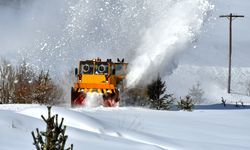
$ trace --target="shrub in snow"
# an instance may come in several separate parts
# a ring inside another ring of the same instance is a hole
[[[49,75],[49,72],[45,73],[42,70],[39,75],[34,80],[32,84],[33,88],[31,92],[32,96],[33,102],[45,104],[57,104],[61,102],[59,101],[62,95],[63,91],[64,90],[53,82]]]
[[[235,105],[235,107],[239,107],[238,102],[236,102]]]
[[[222,100],[221,100],[224,107],[226,107],[226,101],[222,96]]]
[[[189,89],[188,95],[191,96],[191,97],[194,101],[194,103],[198,104],[203,102],[203,99],[204,91],[202,90],[199,82],[198,82],[194,85],[193,85],[191,89]]]
[[[147,86],[147,94],[150,100],[150,107],[153,108],[160,110],[167,110],[171,109],[172,106],[175,99],[172,94],[165,94],[166,90],[166,88],[165,81],[164,83],[159,75],[158,75],[157,79],[152,81],[152,83]]]
[[[145,87],[141,87],[137,86],[128,90],[122,95],[120,96],[122,96],[122,100],[120,104],[120,106],[141,106],[145,107],[149,106],[150,102],[148,99],[147,94],[147,88]]]
[[[58,118],[58,114],[51,116],[51,108],[52,107],[48,106],[48,117],[46,120],[43,115],[41,116],[42,118],[46,123],[47,127],[45,132],[39,131],[38,127],[36,130],[36,135],[32,130],[32,135],[34,142],[33,144],[35,145],[37,150],[64,150],[65,145],[68,137],[66,134],[65,136],[66,126],[63,126],[63,122],[64,118],[63,117],[59,125]],[[66,149],[67,150],[73,150],[73,144],[70,145],[72,146]]]
[[[7,61],[2,61],[0,65],[0,103],[31,103],[54,104],[58,104],[60,99],[63,95],[63,91],[61,87],[53,82],[48,72],[41,71],[39,75],[25,62],[21,63],[15,70]]]
[[[237,101],[239,102],[235,102],[235,107],[238,107],[236,108],[241,107],[245,107],[244,102],[242,101]]]
[[[245,107],[244,102],[242,101],[240,101],[242,107]]]
[[[180,101],[177,102],[178,105],[177,105],[179,109],[183,110],[192,111],[192,110],[194,106],[194,102],[188,94],[185,98],[180,98]]]
[[[15,103],[32,103],[32,99],[33,99],[32,95],[33,85],[30,84],[29,81],[34,80],[35,76],[35,74],[33,70],[28,66],[26,62],[22,62],[17,68],[15,71],[16,73],[15,79],[14,94],[14,99],[13,99]]]

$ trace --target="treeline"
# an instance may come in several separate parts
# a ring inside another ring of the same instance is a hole
[[[66,93],[62,88],[62,84],[68,84],[64,82],[60,84],[56,83],[51,77],[48,71],[41,70],[40,72],[37,72],[24,61],[15,66],[14,66],[9,62],[5,60],[1,59],[0,62],[0,104],[6,104],[21,103],[25,104],[34,103],[55,105],[63,102],[62,97],[63,99]],[[202,96],[204,93],[199,84],[193,86],[189,91],[188,96],[179,99],[175,98],[173,94],[167,94],[167,87],[165,81],[162,81],[161,77],[159,76],[148,85],[144,87],[138,87],[128,90],[122,94],[120,106],[137,106],[151,108],[151,109],[166,110],[176,109],[177,108],[187,110],[192,110],[195,104],[202,102]],[[69,81],[73,80],[70,75],[65,74],[69,77]],[[74,73],[71,70],[69,74]]]
[[[61,99],[63,95],[63,89],[51,79],[49,72],[43,70],[38,73],[31,68],[25,61],[21,63],[14,67],[10,62],[1,59],[0,64],[0,103],[4,104],[15,103],[32,103],[49,104],[53,105],[55,104],[59,104]]]
[[[166,82],[162,80],[160,76],[158,74],[158,77],[149,84],[147,86],[141,87],[136,87],[128,90],[125,95],[122,105],[127,106],[135,106],[146,107],[151,109],[164,110],[177,110],[175,109],[191,111],[194,107],[194,105],[203,101],[202,95],[204,94],[203,90],[200,88],[200,84],[198,83],[190,89],[189,88],[189,92],[186,97],[181,97],[178,99],[172,94],[167,94],[167,89]]]

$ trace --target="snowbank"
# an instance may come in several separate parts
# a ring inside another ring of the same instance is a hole
[[[109,109],[105,108],[85,109],[80,108],[74,109],[69,108],[53,107],[52,114],[56,113],[65,118],[65,125],[67,125],[66,134],[70,136],[67,144],[73,143],[76,150],[85,149],[97,150],[102,149],[106,149],[110,150],[114,149],[129,150],[127,149],[160,150],[176,150],[180,149],[191,150],[219,150],[246,150],[250,149],[250,121],[249,117],[250,113],[250,109],[212,110],[196,110],[192,112],[174,111],[157,111],[139,108],[113,108]],[[31,105],[0,105],[0,131],[1,135],[0,140],[1,149],[7,150],[18,149],[34,149],[31,133],[37,127],[41,130],[45,130],[45,126],[40,117],[42,115],[47,116],[47,111],[45,106]]]

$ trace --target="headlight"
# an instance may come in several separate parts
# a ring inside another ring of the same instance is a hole
[[[83,72],[86,73],[89,71],[90,67],[88,64],[84,64],[82,70],[83,68]]]
[[[98,66],[98,72],[102,73],[106,71],[106,67],[102,64]]]

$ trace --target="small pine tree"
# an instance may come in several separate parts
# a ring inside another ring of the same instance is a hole
[[[51,116],[51,106],[48,106],[48,117],[46,120],[43,115],[41,116],[44,121],[45,121],[47,125],[46,132],[39,131],[38,127],[36,130],[36,135],[37,133],[36,137],[35,134],[33,131],[31,132],[33,137],[34,143],[33,143],[36,147],[37,150],[64,150],[65,145],[68,137],[66,134],[65,136],[66,126],[62,127],[64,118],[63,117],[60,124],[58,124],[58,115]],[[66,149],[67,150],[73,150],[73,144],[71,144],[71,147]]]
[[[147,90],[147,94],[151,102],[151,108],[155,108],[159,110],[169,110],[171,107],[175,99],[172,94],[165,94],[166,90],[166,88],[165,81],[164,83],[159,75],[158,75],[157,79],[152,81],[152,83],[148,85]]]
[[[198,81],[195,85],[193,85],[191,89],[189,89],[188,95],[191,96],[191,97],[197,105],[197,103],[201,103],[203,100],[202,95],[203,97],[204,91],[201,89],[200,84]]]
[[[192,111],[193,107],[194,107],[194,103],[190,96],[188,94],[184,99],[182,98],[179,99],[181,100],[176,103],[179,105],[177,105],[179,109],[183,110]]]

